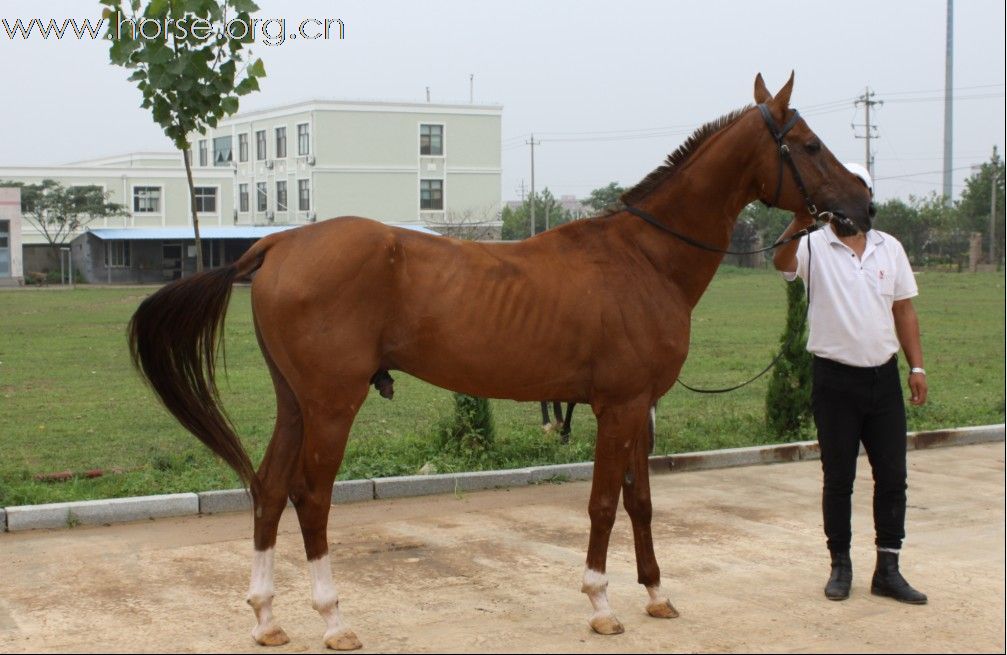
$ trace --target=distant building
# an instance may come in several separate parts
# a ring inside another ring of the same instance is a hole
[[[578,219],[592,216],[597,212],[590,206],[577,199],[575,195],[561,195],[556,202],[561,207],[570,213],[572,219]],[[521,208],[524,204],[524,200],[512,200],[506,201],[505,206],[513,210]]]
[[[214,267],[232,261],[265,233],[345,215],[359,215],[402,226],[423,227],[449,233],[468,222],[494,226],[499,234],[502,106],[495,105],[412,103],[317,100],[236,114],[203,135],[191,135],[193,173],[205,265]],[[8,167],[0,161],[0,179],[34,183],[53,178],[65,185],[98,185],[111,194],[111,201],[126,206],[128,216],[97,220],[89,226],[90,235],[73,241],[74,260],[89,282],[163,281],[183,276],[195,269],[195,248],[187,230],[191,230],[191,210],[184,163],[179,153],[137,153],[53,166]],[[25,271],[52,265],[44,237],[32,225],[24,225]]]
[[[593,216],[595,212],[590,206],[583,203],[573,195],[561,195],[559,201],[559,203],[562,208],[570,213],[572,218],[577,219]]]
[[[22,226],[20,190],[16,188],[0,187],[0,286],[20,286],[23,282],[23,276],[21,238]]]

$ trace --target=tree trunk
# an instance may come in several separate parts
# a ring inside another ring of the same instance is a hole
[[[190,196],[192,220],[194,231],[196,258],[196,272],[203,272],[203,264],[200,233],[197,212],[197,207],[194,188],[194,183],[191,168],[191,149],[183,151],[183,158],[185,165]]]

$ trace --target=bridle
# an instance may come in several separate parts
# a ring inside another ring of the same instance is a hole
[[[720,254],[747,255],[763,253],[801,238],[821,228],[825,222],[835,221],[855,230],[855,226],[852,221],[840,212],[824,211],[819,212],[816,204],[812,201],[788,146],[784,141],[785,136],[800,120],[799,112],[795,109],[782,127],[778,125],[765,102],[757,106],[771,135],[776,143],[779,156],[778,179],[775,193],[771,202],[760,199],[766,207],[775,207],[782,191],[785,165],[789,168],[809,214],[820,222],[799,231],[784,240],[778,240],[771,245],[757,250],[747,251],[733,251],[715,247],[681,233],[665,224],[649,213],[631,205],[624,205],[624,210],[636,216],[688,244],[700,249]]]
[[[775,193],[771,202],[761,201],[768,207],[776,207],[782,188],[785,163],[789,166],[798,189],[803,197],[807,211],[811,216],[818,217],[819,213],[815,204],[811,199],[798,169],[791,155],[790,148],[784,141],[784,137],[796,124],[800,118],[799,112],[795,109],[791,110],[792,114],[785,124],[781,127],[777,124],[768,107],[765,103],[759,103],[758,108],[770,133],[777,145],[779,156],[778,179]]]
[[[767,207],[774,207],[778,201],[782,190],[785,164],[789,167],[796,185],[804,200],[805,206],[810,215],[820,222],[798,231],[786,239],[778,240],[768,247],[752,251],[732,251],[711,246],[681,233],[660,221],[649,213],[629,205],[625,205],[625,210],[688,244],[703,250],[723,254],[745,255],[763,253],[804,237],[821,228],[825,222],[836,221],[852,227],[852,221],[840,213],[827,211],[819,212],[817,206],[812,201],[788,146],[784,141],[786,135],[801,118],[796,108],[782,127],[777,124],[765,103],[759,103],[758,108],[770,133],[777,145],[779,157],[778,179],[775,193],[771,202],[760,199]],[[695,388],[678,379],[678,384],[693,392],[709,394],[730,392],[745,386],[758,379],[773,368],[789,347],[794,335],[793,332],[787,339],[774,359],[759,373],[745,382],[728,388],[714,389]],[[802,334],[807,318],[807,313],[810,306],[810,241],[809,243],[809,270],[808,299],[801,325],[797,332]]]

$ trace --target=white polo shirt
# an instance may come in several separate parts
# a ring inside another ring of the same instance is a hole
[[[917,296],[918,289],[907,257],[901,244],[889,234],[876,230],[868,230],[866,248],[860,259],[853,250],[837,238],[829,225],[802,239],[798,247],[796,273],[783,273],[788,282],[800,276],[810,290],[811,303],[808,313],[809,334],[807,349],[812,354],[852,366],[871,367],[882,365],[899,351],[900,345],[896,334],[892,309],[893,302]],[[809,262],[809,243],[810,247],[810,286],[808,280]]]

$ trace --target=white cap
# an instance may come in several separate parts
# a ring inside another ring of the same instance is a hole
[[[873,182],[870,174],[868,170],[860,164],[851,162],[848,162],[844,164],[849,171],[861,179],[873,194]]]

